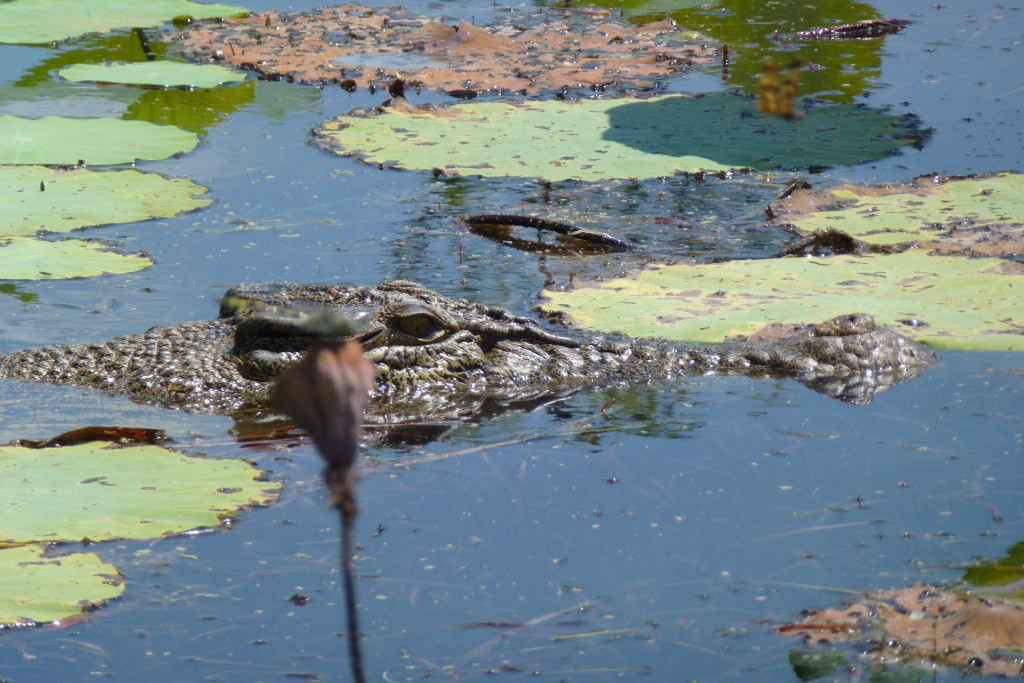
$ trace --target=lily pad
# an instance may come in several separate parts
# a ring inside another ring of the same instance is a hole
[[[94,553],[74,553],[53,557],[46,556],[43,548],[33,545],[0,550],[0,626],[25,626],[64,620],[90,610],[122,595],[125,589],[121,575],[115,566],[104,561]]]
[[[209,205],[213,200],[203,195],[208,190],[186,179],[168,179],[156,174],[131,169],[112,171],[95,171],[87,169],[60,170],[36,166],[0,166],[0,204],[5,208],[0,220],[0,236],[29,236],[41,231],[66,232],[87,226],[139,221],[157,217],[169,217]]]
[[[833,227],[869,243],[884,244],[918,241],[921,246],[941,252],[974,255],[1012,255],[1024,253],[1024,175],[1017,173],[1001,173],[989,176],[947,179],[933,176],[923,176],[908,183],[892,186],[837,186],[825,190],[797,189],[772,205],[771,209],[779,222],[791,225],[804,233]]]
[[[670,20],[635,26],[614,21],[609,11],[565,8],[518,11],[483,29],[465,21],[454,25],[417,16],[400,7],[375,8],[347,5],[291,13],[271,12],[194,27],[164,38],[186,48],[196,61],[222,60],[276,80],[283,78],[309,84],[335,83],[349,89],[373,85],[385,87],[397,77],[415,84],[469,96],[478,91],[536,93],[571,88],[605,89],[618,87],[651,88],[660,80],[688,71],[694,62],[712,63],[716,52],[701,35],[681,30]]]
[[[69,81],[80,82],[112,83],[134,85],[148,85],[164,87],[175,87],[210,88],[226,83],[245,81],[245,75],[222,66],[210,64],[201,65],[165,60],[155,60],[129,63],[125,62],[110,62],[94,64],[75,64],[60,70],[59,75]]]
[[[198,135],[174,126],[164,126],[146,122],[106,118],[79,119],[55,116],[32,119],[10,116],[0,116],[0,163],[21,164],[74,165],[83,160],[87,165],[103,165],[128,163],[138,160],[161,160],[176,154],[191,151],[198,143]]]
[[[56,110],[75,118],[120,117],[129,105],[140,97],[144,91],[124,88],[88,88],[64,81],[51,79],[37,85],[26,86],[5,84],[0,85],[0,116],[15,116],[33,119],[49,115]]]
[[[1018,595],[1018,599],[1024,599],[1024,546],[1024,542],[1019,542],[1012,546],[1007,552],[1005,557],[973,566],[966,569],[963,575],[963,581],[978,587],[999,587],[1013,585]]]
[[[493,102],[460,104],[434,110],[417,109],[401,101],[379,113],[359,112],[324,123],[316,132],[316,143],[336,153],[354,155],[370,163],[413,169],[440,169],[449,174],[536,177],[553,181],[571,179],[591,181],[612,178],[653,178],[684,172],[724,171],[729,169],[848,165],[891,154],[920,134],[913,120],[851,105],[811,106],[801,122],[758,114],[754,105],[743,97],[724,93],[700,97],[674,96],[647,99],[589,100],[575,102],[551,100],[519,104]]]
[[[0,238],[0,272],[3,280],[26,280],[63,279],[111,274],[123,274],[135,272],[153,265],[153,261],[144,255],[124,255],[105,250],[100,244],[82,240],[62,240],[56,242],[26,237]]]
[[[648,268],[634,278],[610,279],[567,292],[545,291],[545,311],[563,313],[582,326],[603,331],[619,331],[638,336],[659,336],[675,340],[713,342],[748,337],[770,323],[815,323],[847,312],[870,312],[878,322],[897,327],[905,334],[934,347],[1015,350],[1024,350],[1024,297],[1019,296],[1024,283],[1024,265],[994,258],[967,259],[931,256],[916,249],[896,255],[742,260],[712,264],[684,264]]]
[[[215,18],[249,13],[245,7],[221,4],[202,4],[185,0],[148,0],[141,2],[134,0],[90,0],[86,3],[79,0],[12,0],[0,5],[0,43],[24,43],[28,44],[49,43],[89,33],[104,33],[120,27],[138,28],[160,26],[178,17],[190,17],[194,19]]]
[[[977,675],[976,659],[982,661],[986,676],[1019,677],[1024,671],[1020,657],[1024,636],[1024,608],[1013,602],[959,595],[939,587],[920,583],[904,588],[871,592],[850,605],[814,611],[798,622],[780,627],[782,634],[800,636],[812,642],[826,641],[830,645],[844,643],[853,644],[875,663],[914,662],[924,660]],[[919,675],[904,680],[922,681]]]
[[[154,445],[118,447],[96,442],[71,446],[41,450],[19,447],[0,447],[0,469],[4,482],[5,515],[0,524],[0,543],[19,543],[152,538],[218,524],[222,518],[243,507],[268,504],[277,498],[281,483],[259,481],[261,472],[244,460],[196,458]]]

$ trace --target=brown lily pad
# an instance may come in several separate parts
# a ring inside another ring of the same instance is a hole
[[[1014,603],[961,595],[919,582],[911,587],[873,592],[844,608],[830,608],[810,613],[800,621],[780,627],[779,633],[802,636],[811,643],[854,644],[863,647],[876,643],[867,654],[879,662],[927,660],[946,666],[992,674],[1015,677],[1024,673],[1024,608]]]
[[[607,10],[542,8],[532,13],[522,12],[483,29],[465,21],[452,25],[414,15],[400,6],[376,9],[351,4],[295,13],[270,12],[193,27],[165,37],[185,48],[188,56],[194,60],[225,62],[252,70],[269,79],[284,79],[317,85],[332,83],[351,90],[360,87],[384,87],[398,77],[411,85],[446,91],[457,97],[473,97],[478,91],[536,93],[579,88],[652,88],[660,80],[686,71],[693,62],[711,62],[716,50],[700,44],[698,35],[679,30],[670,19],[636,27],[611,21]]]

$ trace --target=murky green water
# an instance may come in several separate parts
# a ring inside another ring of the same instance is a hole
[[[665,386],[594,392],[456,429],[429,446],[375,447],[361,489],[359,584],[367,661],[374,680],[467,680],[487,675],[557,681],[625,680],[794,681],[786,653],[800,644],[773,632],[805,608],[833,605],[849,592],[958,579],[977,558],[1000,558],[1024,536],[1024,373],[1015,354],[948,352],[941,366],[861,407],[823,398],[794,383],[711,377]],[[183,218],[87,230],[86,235],[150,253],[157,265],[136,275],[43,283],[9,283],[0,288],[0,349],[97,339],[213,314],[223,287],[241,280],[350,281],[364,283],[405,276],[437,289],[526,312],[546,278],[614,271],[625,263],[612,257],[553,257],[512,250],[469,233],[451,217],[543,202],[539,188],[521,183],[435,180],[422,174],[383,171],[309,147],[308,130],[324,119],[380,100],[368,94],[256,82],[250,99],[207,121],[205,142],[194,154],[142,167],[210,186],[217,203]],[[235,442],[233,421],[150,409],[77,390],[0,383],[0,438],[37,437],[96,422],[165,427],[185,446],[206,453],[248,458],[273,471],[287,486],[281,505],[251,512],[228,533],[89,547],[120,566],[129,581],[125,597],[73,628],[5,633],[0,639],[0,676],[8,680],[282,680],[290,674],[344,681],[347,674],[337,562],[337,530],[310,446],[256,450]],[[1024,26],[1018,7],[963,2],[946,4],[856,3],[854,17],[823,2],[812,18],[898,16],[920,22],[874,47],[829,45],[811,59],[850,77],[812,82],[819,94],[917,114],[933,134],[922,147],[858,167],[832,169],[811,180],[887,181],[930,172],[960,174],[1024,168],[1018,63]],[[764,183],[673,180],[662,187],[675,227],[645,219],[662,199],[638,196],[629,233],[645,256],[767,255],[785,241],[760,225],[762,204],[799,173],[786,171]],[[728,24],[734,8],[724,5],[678,13],[734,44],[733,88],[751,88],[750,65],[774,45],[756,36],[804,28],[801,8],[759,17],[764,33]],[[55,49],[0,46],[0,83],[19,83],[78,44]],[[496,9],[460,2],[422,6],[426,13],[482,17]],[[565,184],[556,209],[570,214],[594,199],[587,188]],[[710,71],[669,84],[672,90],[706,89],[721,76]],[[106,107],[86,86],[71,86],[82,112]],[[298,592],[312,599],[301,608],[288,599]],[[960,674],[938,671],[935,680],[956,680]]]

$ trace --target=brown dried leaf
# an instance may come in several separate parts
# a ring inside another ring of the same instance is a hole
[[[47,440],[37,440],[21,439],[12,441],[10,445],[38,449],[69,446],[96,441],[108,441],[121,444],[143,444],[158,445],[167,441],[166,433],[161,429],[126,427],[96,426],[90,426],[66,432]]]
[[[188,56],[198,61],[228,62],[274,80],[288,79],[315,85],[334,83],[349,89],[357,87],[384,87],[397,77],[415,85],[443,90],[513,92],[528,94],[575,88],[651,88],[660,80],[686,71],[693,62],[711,62],[716,50],[692,43],[693,35],[682,32],[669,20],[634,27],[607,21],[607,12],[543,8],[532,14],[521,13],[483,29],[464,21],[456,27],[414,16],[402,7],[379,9],[350,5],[294,13],[271,12],[197,26],[164,37],[184,47]]]
[[[1017,677],[1024,672],[1020,659],[1024,656],[1024,608],[1013,603],[963,596],[919,582],[911,587],[873,592],[846,608],[830,608],[808,614],[801,621],[778,628],[780,633],[802,636],[815,643],[853,643],[882,642],[870,655],[880,661],[926,659],[947,666],[976,671],[980,661],[983,673]]]

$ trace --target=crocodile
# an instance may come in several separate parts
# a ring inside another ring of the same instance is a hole
[[[682,377],[721,374],[793,378],[819,392],[854,403],[866,403],[877,393],[919,374],[938,358],[933,352],[896,332],[877,325],[868,314],[849,314],[815,325],[803,325],[788,339],[698,346],[617,334],[600,334],[515,315],[507,310],[443,296],[410,281],[393,281],[374,286],[351,286],[256,283],[236,285],[225,293],[219,318],[152,328],[145,332],[94,343],[57,345],[20,350],[0,358],[0,377],[84,386],[128,396],[136,402],[211,414],[266,409],[274,378],[297,361],[320,337],[299,319],[270,312],[285,310],[304,312],[327,311],[353,322],[347,336],[359,339],[378,372],[369,415],[371,423],[404,423],[463,418],[480,414],[487,405],[508,407],[567,396],[581,389],[671,380]]]

